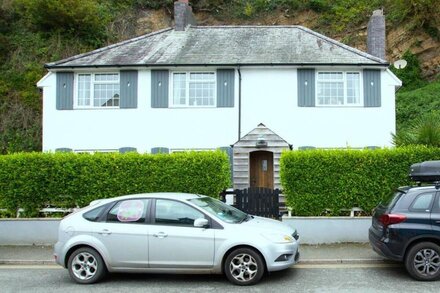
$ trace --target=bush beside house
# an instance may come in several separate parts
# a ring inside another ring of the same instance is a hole
[[[299,216],[344,215],[343,210],[359,207],[369,214],[378,203],[385,198],[399,186],[412,184],[408,177],[410,165],[422,161],[440,159],[440,148],[430,148],[417,146],[391,149],[365,150],[317,150],[284,152],[281,157],[280,164],[283,192],[286,196],[288,206],[292,207],[292,214]]]
[[[219,150],[215,152],[195,152],[151,155],[134,153],[120,154],[115,153],[109,154],[37,153],[22,153],[0,156],[0,208],[15,210],[23,207],[27,216],[36,215],[38,210],[49,204],[61,207],[83,206],[96,199],[122,195],[149,192],[181,192],[205,194],[216,197],[224,189],[230,185],[230,176],[228,156]]]

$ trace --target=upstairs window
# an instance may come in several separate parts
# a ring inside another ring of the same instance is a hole
[[[119,107],[120,97],[120,88],[119,73],[97,73],[95,74],[77,74],[77,90],[75,106],[78,108],[96,108],[115,107]]]
[[[360,72],[318,72],[317,77],[316,100],[316,106],[362,106],[360,93],[361,91]]]
[[[172,72],[172,86],[171,105],[174,107],[216,107],[216,77],[215,72]]]

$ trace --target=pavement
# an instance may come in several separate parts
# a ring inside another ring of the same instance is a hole
[[[370,264],[393,263],[386,260],[373,251],[368,243],[343,243],[339,244],[317,245],[300,245],[300,263],[305,264]],[[51,265],[55,264],[53,256],[53,246],[0,246],[0,265]]]

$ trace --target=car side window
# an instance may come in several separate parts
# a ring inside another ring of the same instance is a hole
[[[183,203],[176,201],[170,200],[156,199],[155,223],[163,225],[188,226],[193,226],[195,219],[200,218],[204,218],[204,214],[197,210]]]
[[[429,212],[431,208],[432,202],[435,195],[435,191],[430,193],[423,193],[418,195],[414,200],[411,205],[409,209],[410,211],[419,212]]]
[[[106,221],[116,223],[145,223],[146,216],[146,212],[150,201],[146,199],[132,199],[120,201],[108,212]]]

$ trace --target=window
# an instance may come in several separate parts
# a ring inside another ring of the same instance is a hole
[[[97,220],[101,217],[100,216],[107,207],[109,205],[104,205],[102,206],[101,206],[85,213],[84,212],[83,217],[87,220],[94,222],[99,221]]]
[[[361,106],[360,85],[360,72],[318,72],[317,79],[317,87],[316,94],[317,100],[316,104],[323,106]]]
[[[216,77],[215,72],[174,72],[172,75],[172,87],[171,104],[175,107],[211,107],[216,106]]]
[[[112,107],[119,107],[120,97],[120,92],[119,73],[100,73],[98,74],[77,74],[77,90],[75,106],[79,108],[89,108]]]
[[[167,225],[188,226],[193,226],[195,219],[200,218],[204,218],[204,214],[197,210],[183,203],[171,200],[162,200],[158,199],[156,202],[155,224]]]
[[[413,202],[410,209],[412,211],[429,211],[432,201],[434,197],[435,193],[425,193],[418,195],[414,201]]]
[[[133,199],[129,200],[119,201],[109,212],[107,215],[107,222],[124,223],[145,223],[146,211],[148,206],[149,200],[143,199]]]

